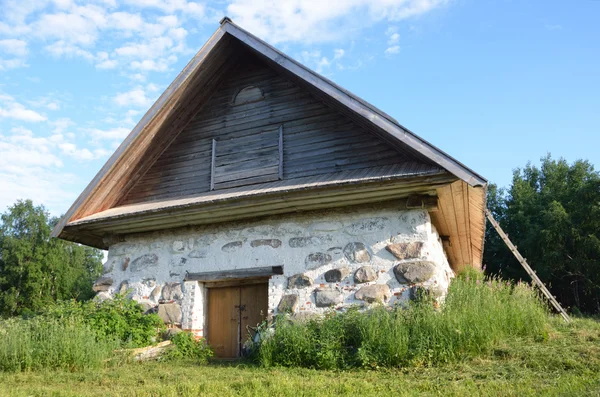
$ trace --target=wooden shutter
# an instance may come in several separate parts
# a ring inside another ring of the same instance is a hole
[[[211,190],[223,189],[273,181],[283,179],[283,125],[277,128],[250,135],[224,140],[212,140],[211,185]]]

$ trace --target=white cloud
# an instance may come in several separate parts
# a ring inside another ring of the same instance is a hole
[[[55,97],[59,95],[50,94],[50,95],[40,97],[34,100],[28,100],[27,103],[37,108],[44,108],[52,111],[56,111],[60,109],[61,105],[60,106],[60,101]]]
[[[50,211],[54,215],[60,215],[77,196],[78,192],[73,190],[78,188],[75,185],[79,178],[75,174],[67,172],[62,172],[55,169],[44,166],[30,166],[24,167],[20,166],[0,167],[0,179],[2,182],[2,189],[0,189],[0,211],[4,211],[8,206],[12,205],[19,199],[31,199],[37,204],[43,203]],[[39,152],[29,152],[23,151],[21,155],[27,155],[40,156]],[[6,150],[0,141],[1,150]]]
[[[152,60],[144,60],[142,61],[133,61],[130,65],[132,69],[142,71],[150,71],[163,72],[168,70],[169,64],[166,60],[160,60],[156,61]]]
[[[1,59],[0,57],[0,71],[6,71],[11,69],[15,69],[28,66],[28,65],[25,60],[19,58],[7,59]]]
[[[388,46],[384,52],[386,56],[391,56],[391,55],[399,53],[400,47],[398,43],[400,39],[400,35],[397,32],[397,27],[392,26],[387,29],[385,34],[388,38],[387,42]]]
[[[398,45],[389,47],[385,50],[385,54],[387,55],[391,55],[396,54],[400,52],[400,46],[396,46]]]
[[[128,135],[131,130],[127,128],[120,127],[113,128],[104,130],[100,129],[89,129],[88,134],[94,142],[101,140],[115,140],[120,141],[124,139]]]
[[[126,92],[118,93],[113,99],[116,104],[120,106],[125,106],[148,107],[152,101],[146,96],[146,93],[143,88],[138,87]]]
[[[139,82],[145,82],[147,78],[144,74],[140,73],[135,73],[127,76],[129,78],[134,81]]]
[[[50,122],[48,123],[54,128],[53,131],[56,134],[61,134],[66,130],[71,127],[75,125],[75,124],[70,118],[64,117],[63,117]]]
[[[0,70],[5,70],[28,66],[23,58],[27,55],[27,42],[20,37],[25,35],[30,40],[38,40],[44,42],[44,49],[54,57],[78,57],[94,63],[97,69],[113,69],[123,64],[143,74],[151,72],[164,72],[178,59],[176,54],[189,52],[185,42],[188,32],[182,25],[183,21],[192,18],[198,18],[204,16],[204,6],[198,3],[181,0],[153,1],[131,1],[132,5],[145,11],[149,8],[159,10],[158,14],[125,9],[113,10],[115,3],[96,4],[92,2],[64,0],[39,0],[37,6],[7,6],[5,14],[10,17],[3,19],[0,15],[0,35],[16,36],[15,31],[22,33],[17,37],[0,40],[0,51],[12,55],[19,55],[18,59],[0,58]],[[99,41],[99,38],[111,34],[109,41]],[[123,45],[122,38],[135,39]],[[94,55],[96,46],[103,49]]]
[[[80,147],[74,142],[75,134],[63,133],[64,129],[75,124],[69,119],[60,119],[49,123],[55,127],[51,136],[36,136],[31,130],[21,126],[13,127],[8,135],[0,133],[0,178],[4,178],[2,191],[6,186],[7,181],[13,180],[13,195],[0,196],[0,203],[9,196],[12,202],[19,198],[18,192],[28,192],[29,195],[20,198],[35,198],[37,195],[30,192],[37,192],[36,185],[45,186],[47,180],[53,180],[53,175],[57,175],[58,169],[64,167],[63,158],[70,158],[80,161],[88,161],[107,156],[107,152],[104,148],[96,147],[92,150]],[[54,194],[65,181],[61,181],[46,191],[46,195],[50,190]],[[30,179],[24,180],[14,179],[16,175],[26,175]]]
[[[13,57],[7,58],[0,58],[0,71],[4,71],[28,66],[24,58],[28,54],[27,42],[19,39],[2,39],[0,42],[0,54],[4,53],[5,54]]]
[[[13,97],[6,95],[0,94],[0,118],[7,118],[11,119],[24,121],[29,122],[36,122],[45,121],[47,117],[33,110],[27,108],[22,104],[16,101]]]
[[[13,39],[4,39],[0,41],[0,51],[4,52],[4,53],[16,56],[22,57],[26,56],[28,52],[27,47],[27,42],[23,40]]]
[[[390,35],[388,40],[388,44],[391,45],[398,43],[400,36],[398,33],[394,33]]]
[[[333,55],[330,57],[322,55],[321,50],[302,51],[300,55],[301,61],[308,66],[311,67],[319,73],[324,73],[328,71],[335,62],[336,67],[341,70],[345,68],[339,61],[344,57],[346,53],[344,49],[333,49]]]
[[[79,47],[79,46],[67,42],[62,40],[59,40],[45,47],[46,51],[52,55],[58,58],[63,56],[68,57],[72,57],[77,56],[85,59],[91,61],[95,59],[92,53]]]
[[[106,52],[98,52],[96,55],[96,68],[101,69],[113,69],[117,66],[118,62],[117,61],[113,59],[109,59],[109,54]]]
[[[142,17],[138,14],[134,14],[126,12],[116,12],[108,15],[108,22],[113,28],[117,29],[135,31],[141,31],[145,23]]]
[[[4,135],[0,133],[0,152],[3,154],[0,158],[0,170],[6,170],[14,168],[29,167],[50,166],[61,167],[63,164],[60,158],[53,153],[51,149],[52,145],[47,138],[40,138],[33,135],[32,131],[22,127],[16,127],[11,130],[12,135]]]
[[[176,0],[126,0],[127,4],[140,8],[155,8],[168,13],[172,13],[180,10],[183,14],[188,15],[194,18],[203,18],[205,13],[205,8],[203,4],[194,1]]]
[[[117,62],[114,60],[109,60],[107,59],[96,64],[96,68],[101,69],[113,69],[117,66]]]
[[[102,11],[98,9],[97,14],[92,14],[92,18],[82,13],[66,13],[64,12],[52,14],[43,14],[34,25],[34,31],[37,36],[48,39],[49,38],[58,39],[67,43],[73,43],[83,45],[91,45],[96,41],[98,34],[98,24]]]
[[[269,0],[233,0],[227,7],[228,13],[236,23],[272,43],[287,42],[321,42],[338,40],[361,28],[382,20],[395,21],[421,15],[446,4],[451,0],[293,0],[289,1]]]
[[[125,57],[147,58],[151,58],[155,57],[157,53],[163,54],[167,49],[173,45],[172,39],[168,37],[157,37],[159,38],[154,38],[147,42],[143,43],[130,43],[118,48],[114,51],[117,55]]]

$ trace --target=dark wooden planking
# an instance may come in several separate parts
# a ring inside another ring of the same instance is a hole
[[[229,160],[222,163],[219,161],[221,157],[215,156],[215,176],[224,176],[235,173],[242,172],[259,168],[274,166],[278,166],[279,160],[277,146],[266,151],[264,154],[252,157],[247,157],[240,155],[237,160],[232,162]]]
[[[245,178],[234,179],[227,181],[222,182],[217,185],[221,189],[226,189],[236,187],[262,183],[276,181],[278,180],[278,173],[273,172],[274,168],[267,171],[261,171],[259,175],[251,176],[251,173],[248,173]]]
[[[445,169],[453,173],[473,186],[483,186],[487,184],[486,180],[456,160],[402,126],[395,120],[385,113],[328,80],[305,67],[258,38],[229,21],[225,21],[221,27],[244,44],[256,54],[270,63],[276,70],[309,89],[314,94],[320,97],[346,114],[351,114],[355,120],[367,121],[371,126],[379,130],[380,136],[399,147],[404,146],[409,148],[414,153],[418,153],[423,160],[429,159]]]
[[[273,180],[272,174],[278,174],[278,162],[275,158],[275,164],[266,164],[247,169],[234,172],[219,174],[218,171],[215,174],[215,184],[219,183],[232,182],[252,177],[269,176],[268,180]],[[276,181],[279,178],[275,178]]]
[[[282,124],[279,128],[278,145],[279,164],[278,165],[278,179],[281,180],[283,179],[283,157],[284,159],[283,152],[283,126]]]
[[[216,167],[215,163],[216,159],[216,149],[217,141],[214,139],[212,139],[211,161],[211,171],[210,176],[211,174],[210,185],[210,190],[214,190],[215,186],[215,174]]]
[[[288,178],[299,178],[332,172],[412,161],[415,159],[384,144],[381,140],[339,112],[328,107],[310,93],[274,71],[255,57],[244,57],[225,77],[211,98],[139,181],[126,197],[121,201],[122,205],[204,193],[210,190],[237,187],[247,183],[260,183]],[[254,86],[262,90],[264,99],[232,107],[231,102],[239,88]],[[212,139],[218,142],[213,166]],[[279,140],[278,133],[281,126],[283,130]]]
[[[167,178],[159,184],[151,186],[145,186],[144,189],[149,190],[154,189],[154,186],[159,186],[165,189],[165,194],[162,196],[154,196],[153,200],[156,198],[160,197],[160,199],[171,197],[176,197],[178,193],[186,196],[191,194],[195,191],[193,185],[192,187],[180,182],[186,179],[182,177],[181,179],[173,178]],[[287,174],[286,178],[291,180],[308,176],[323,175],[323,169],[315,168],[314,164],[309,162],[301,167],[297,167],[301,172],[294,174]],[[327,168],[329,172],[334,171],[338,168],[342,168],[346,170],[364,169],[361,164],[343,164],[342,166],[338,166],[334,163]],[[197,181],[199,177],[204,177],[208,180],[210,176],[208,174],[192,173],[186,174],[186,178],[193,178]],[[390,158],[381,158],[371,164],[378,166],[389,165],[390,161]],[[335,159],[332,161],[340,161]]]

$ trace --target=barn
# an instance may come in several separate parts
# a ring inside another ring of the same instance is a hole
[[[413,133],[387,114],[311,70],[224,18],[217,30],[149,110],[74,203],[53,231],[53,236],[109,251],[103,275],[94,286],[98,299],[108,299],[116,293],[125,294],[158,312],[166,322],[206,337],[219,357],[237,357],[251,327],[275,314],[285,312],[297,318],[356,305],[403,304],[420,288],[442,298],[455,271],[467,266],[481,267],[485,220],[486,179]]]

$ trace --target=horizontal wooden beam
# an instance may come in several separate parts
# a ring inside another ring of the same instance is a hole
[[[269,266],[267,267],[261,267],[229,270],[225,271],[206,272],[198,273],[191,273],[187,272],[184,280],[187,281],[210,282],[242,280],[253,278],[263,278],[283,274],[283,266]]]

